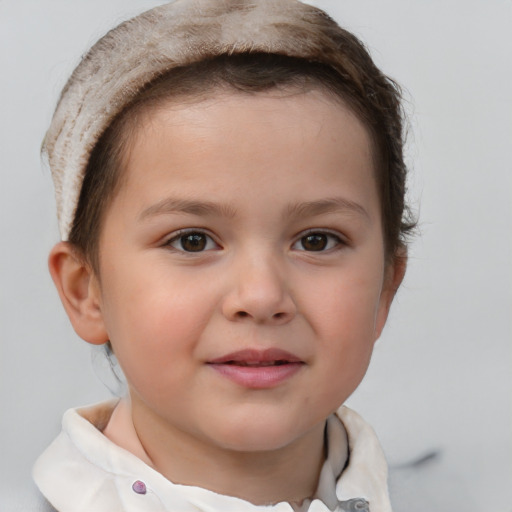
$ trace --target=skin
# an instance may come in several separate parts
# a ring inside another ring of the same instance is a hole
[[[314,492],[323,458],[323,432],[326,419],[353,393],[366,372],[374,344],[383,329],[394,294],[405,272],[403,257],[386,266],[379,202],[368,132],[347,107],[318,91],[295,93],[271,92],[254,95],[219,92],[210,99],[184,105],[169,103],[146,114],[126,158],[123,183],[106,214],[100,240],[100,276],[96,276],[66,242],[57,245],[50,256],[50,270],[76,332],[88,342],[99,344],[110,340],[129,383],[130,397],[122,406],[140,445],[128,447],[172,481],[202,487],[259,504],[302,500]],[[214,370],[209,361],[244,348],[277,348],[290,352],[302,362],[299,370],[279,384],[263,390],[242,386]],[[183,249],[183,229],[206,235],[204,251],[192,252]],[[311,231],[318,236],[311,251]]]

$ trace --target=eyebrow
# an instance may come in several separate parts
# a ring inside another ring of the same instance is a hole
[[[236,213],[235,209],[227,205],[223,205],[208,201],[200,201],[174,198],[170,197],[162,200],[142,211],[139,216],[139,220],[143,220],[149,217],[153,217],[159,215],[177,213],[189,214],[201,216],[206,216],[211,215],[215,216],[234,217]]]
[[[236,209],[228,205],[207,201],[202,201],[174,198],[170,197],[162,200],[142,211],[139,216],[139,220],[144,220],[147,218],[161,215],[177,213],[178,214],[190,214],[200,216],[216,216],[232,218],[236,216]],[[314,201],[303,202],[289,205],[285,211],[284,217],[311,217],[324,214],[345,212],[359,215],[364,217],[369,220],[370,216],[363,206],[356,202],[340,197],[335,197]]]
[[[354,214],[365,217],[368,220],[370,220],[370,216],[365,208],[358,203],[341,197],[334,197],[321,200],[294,204],[290,205],[286,211],[286,215],[290,217],[308,217],[331,213],[341,213],[346,212],[350,214]]]

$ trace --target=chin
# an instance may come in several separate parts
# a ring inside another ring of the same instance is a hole
[[[261,432],[248,433],[244,433],[236,437],[229,439],[225,445],[226,450],[249,453],[266,452],[272,452],[283,448],[290,444],[293,440],[289,435],[277,436],[270,435],[266,432],[259,431]]]
[[[285,418],[268,417],[264,415],[254,415],[246,418],[243,422],[240,419],[228,421],[226,418],[219,427],[217,438],[217,444],[221,446],[225,449],[241,452],[266,452],[278,450],[284,448],[308,433],[312,428],[307,428],[307,426],[301,426],[298,421]]]

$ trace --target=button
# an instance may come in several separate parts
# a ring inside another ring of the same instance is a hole
[[[346,501],[339,502],[340,512],[368,512],[370,511],[368,502],[364,499],[358,498],[359,499],[354,499]]]
[[[143,495],[146,494],[147,490],[145,483],[139,480],[138,480],[133,483],[132,488],[135,493]]]

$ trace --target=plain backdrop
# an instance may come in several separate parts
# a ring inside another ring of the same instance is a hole
[[[376,428],[392,467],[399,474],[406,464],[425,456],[429,459],[399,481],[404,485],[394,491],[400,499],[408,493],[421,499],[410,511],[512,512],[512,97],[512,0],[321,0],[309,2],[322,7],[366,42],[378,66],[404,86],[407,110],[410,118],[407,158],[411,171],[409,196],[420,217],[420,233],[411,246],[408,272],[384,333],[377,346],[367,377],[349,402]],[[72,331],[47,272],[46,259],[51,246],[59,240],[50,174],[40,166],[39,148],[62,86],[83,52],[114,24],[163,2],[143,0],[0,0],[0,392],[0,480],[5,486],[29,479],[32,462],[59,431],[61,414],[70,407],[98,401],[111,396],[92,371],[90,347]]]

